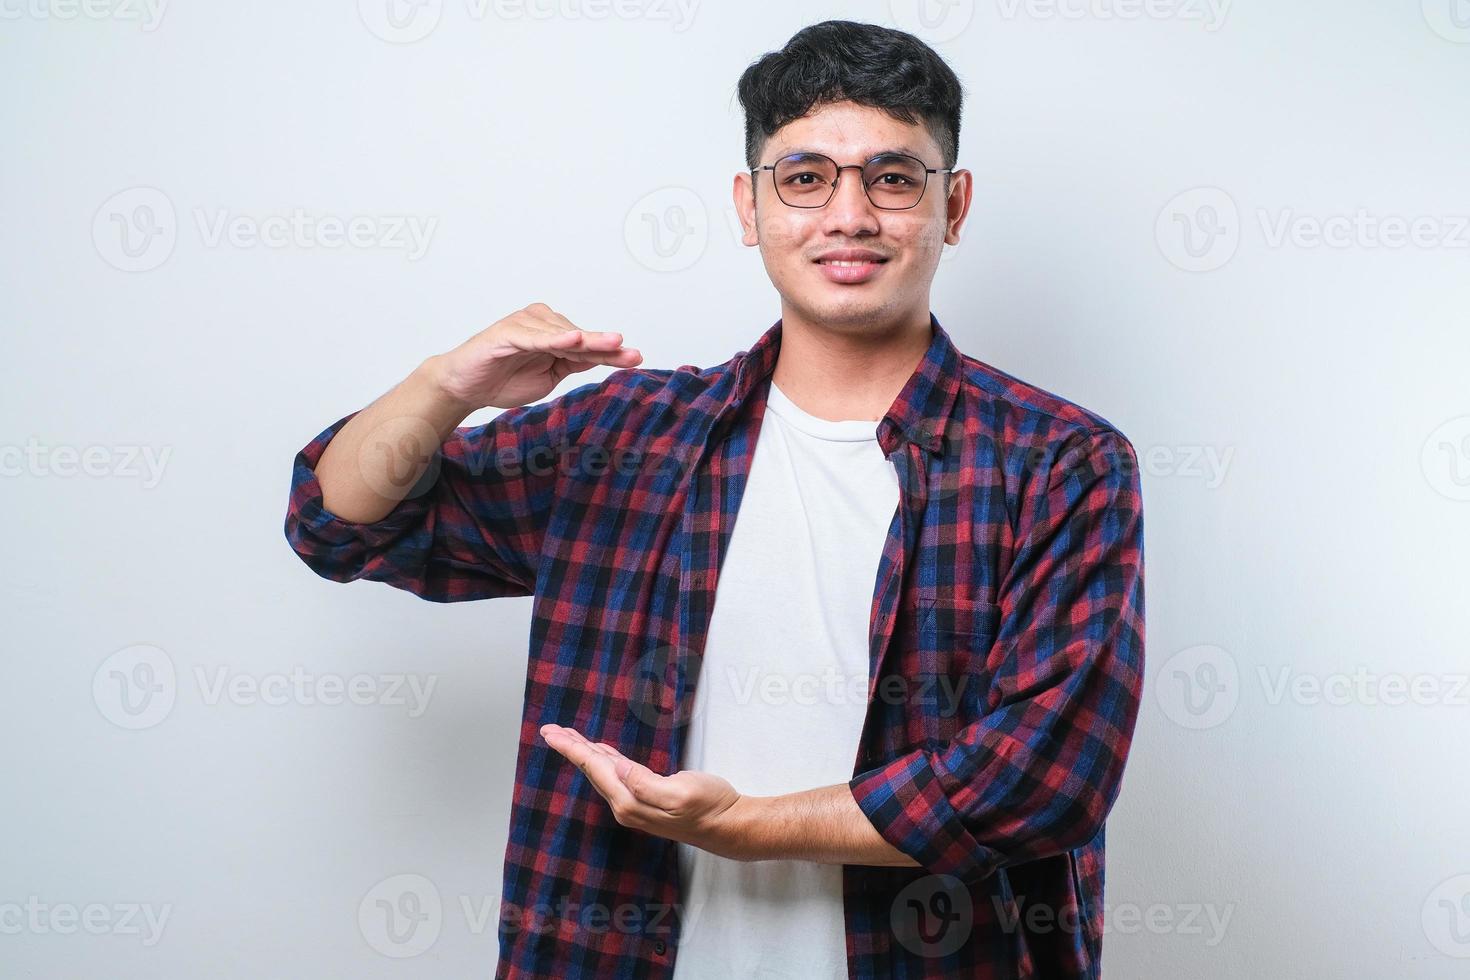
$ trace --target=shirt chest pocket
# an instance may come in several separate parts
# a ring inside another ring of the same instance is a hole
[[[999,606],[962,588],[936,587],[916,589],[912,603],[913,619],[901,669],[910,682],[914,713],[925,718],[926,737],[943,740],[984,713],[990,679],[987,665],[998,628]]]

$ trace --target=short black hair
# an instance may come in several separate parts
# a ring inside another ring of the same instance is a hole
[[[783,49],[767,53],[744,70],[736,90],[745,114],[745,150],[748,169],[758,166],[767,140],[781,127],[823,104],[846,101],[883,110],[905,123],[923,122],[940,148],[944,169],[956,166],[963,93],[958,77],[932,48],[914,35],[878,25],[841,20],[828,20],[806,27],[792,36]]]

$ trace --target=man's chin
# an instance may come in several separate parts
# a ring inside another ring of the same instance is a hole
[[[858,295],[855,290],[848,295],[811,297],[809,302],[801,306],[810,322],[834,329],[862,329],[885,323],[892,317],[891,306],[876,294]]]

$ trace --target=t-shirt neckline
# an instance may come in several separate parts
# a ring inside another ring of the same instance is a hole
[[[767,409],[776,413],[784,421],[800,431],[817,438],[834,441],[852,442],[865,440],[876,441],[877,420],[830,420],[817,417],[801,409],[771,380],[769,387]]]

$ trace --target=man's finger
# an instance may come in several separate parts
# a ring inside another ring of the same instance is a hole
[[[578,346],[584,346],[590,349],[615,349],[621,347],[623,342],[623,336],[620,332],[608,331],[587,331],[573,328],[554,335],[557,345]]]
[[[624,348],[614,351],[572,350],[563,350],[559,349],[548,351],[563,359],[581,362],[604,363],[616,363],[629,360],[630,356],[635,360],[641,356],[636,348]]]
[[[634,806],[638,802],[624,782],[618,770],[617,759],[622,758],[615,753],[609,754],[598,749],[576,730],[548,724],[543,729],[543,735],[551,745],[581,769],[601,794],[611,802],[615,799],[622,805]]]
[[[597,331],[583,330],[562,314],[548,308],[538,312],[537,319],[552,326],[561,328],[566,334],[576,337],[575,344],[601,348],[615,348],[621,345],[624,336],[618,331]]]

